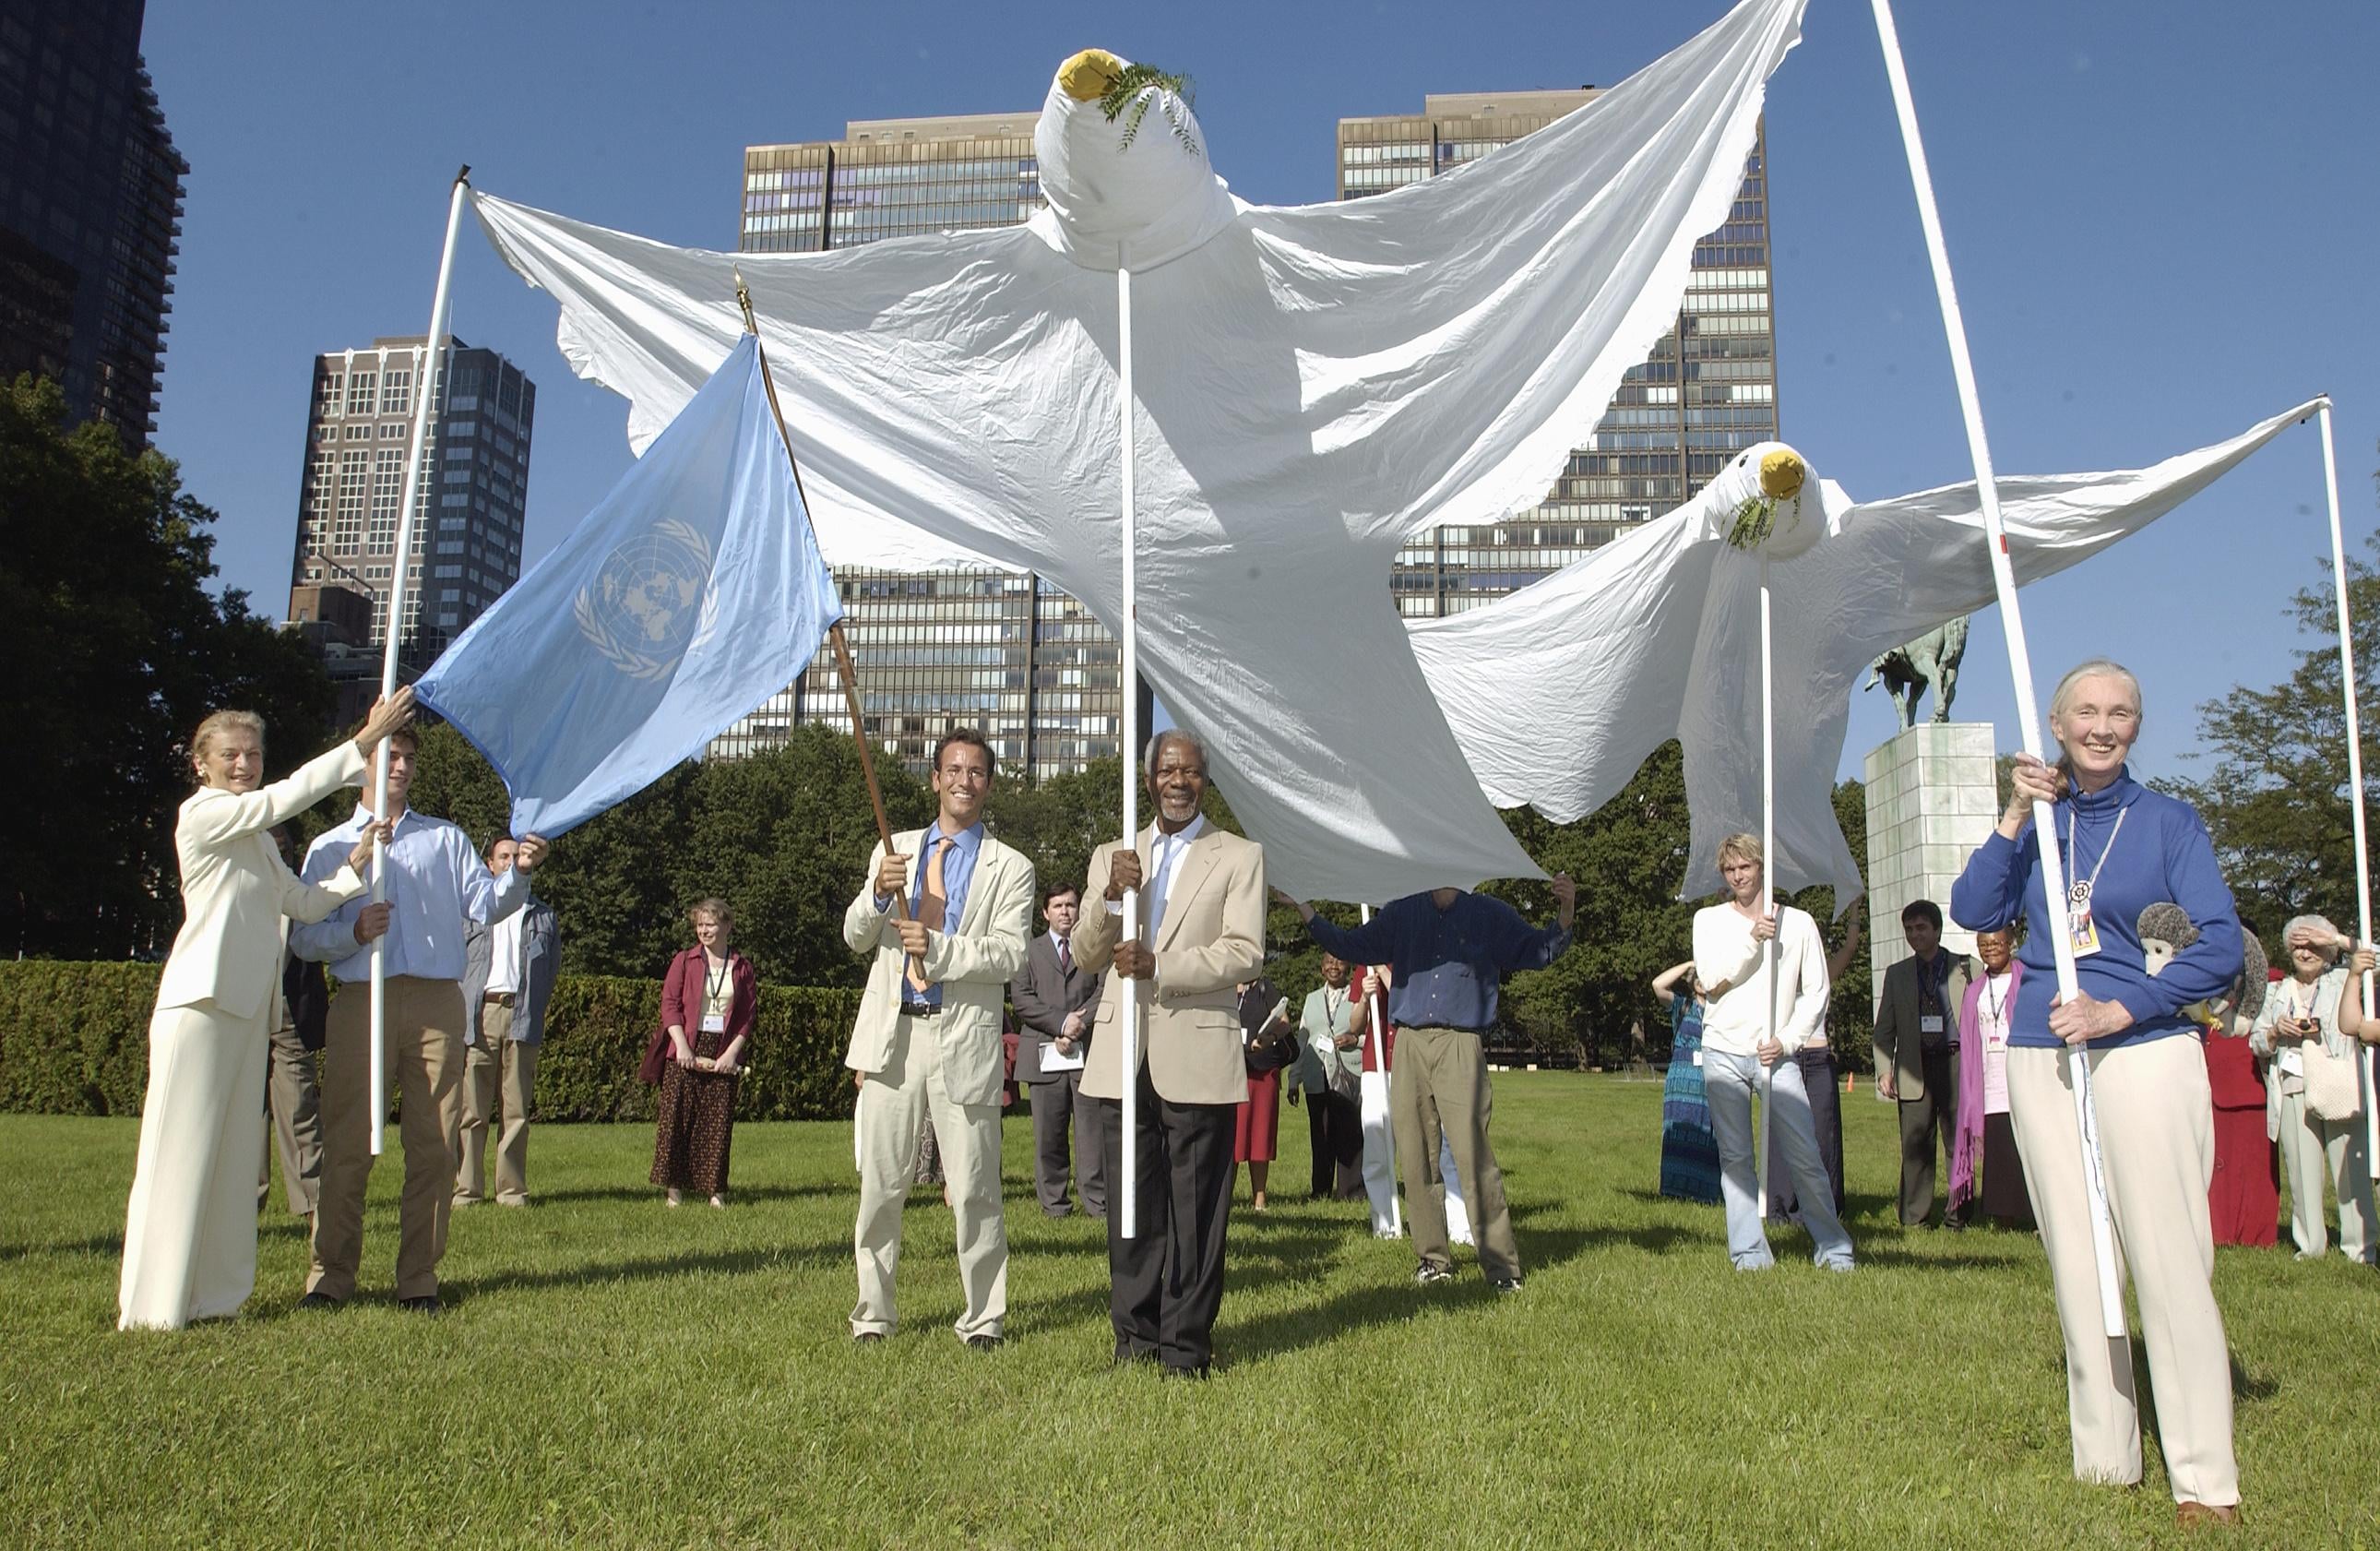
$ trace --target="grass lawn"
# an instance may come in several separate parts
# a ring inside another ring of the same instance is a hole
[[[1780,1229],[1778,1270],[1741,1276],[1727,1264],[1718,1211],[1658,1198],[1658,1086],[1551,1072],[1498,1079],[1496,1131],[1528,1276],[1522,1295],[1495,1301],[1467,1258],[1454,1285],[1416,1288],[1408,1249],[1367,1237],[1357,1203],[1306,1203],[1304,1115],[1283,1113],[1281,1205],[1234,1216],[1216,1379],[1198,1386],[1110,1369],[1101,1226],[1034,1209],[1026,1118],[1007,1121],[1011,1319],[1006,1348],[978,1354],[955,1343],[956,1271],[944,1209],[928,1191],[912,1199],[901,1333],[872,1349],[846,1340],[854,1182],[846,1125],[739,1126],[733,1207],[665,1210],[647,1185],[647,1128],[543,1126],[533,1138],[533,1209],[458,1213],[445,1263],[449,1312],[428,1322],[394,1305],[397,1132],[373,1182],[362,1295],[334,1315],[297,1313],[305,1244],[276,1194],[263,1231],[259,1291],[241,1318],[175,1334],[118,1335],[113,1310],[135,1122],[0,1116],[0,1518],[8,1545],[1045,1545],[1881,1546],[2135,1546],[2180,1541],[2155,1443],[2142,1490],[2091,1489],[2070,1481],[2061,1356],[2043,1259],[2029,1235],[1904,1233],[1891,1222],[1896,1148],[1891,1113],[1863,1092],[1845,1107],[1857,1274],[1816,1272],[1798,1230]],[[2233,1349],[2247,1532],[2231,1542],[2297,1548],[2380,1545],[2380,1280],[2339,1260],[2301,1266],[2284,1251],[2221,1251],[2216,1277]]]

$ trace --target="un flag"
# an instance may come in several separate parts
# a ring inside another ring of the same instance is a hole
[[[512,799],[514,832],[557,836],[638,791],[802,674],[824,632],[843,613],[832,578],[820,555],[766,397],[755,339],[747,335],[646,454],[580,526],[466,630],[419,681],[419,698],[455,724],[504,777]]]

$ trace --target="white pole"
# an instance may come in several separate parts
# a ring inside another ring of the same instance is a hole
[[[1123,617],[1121,660],[1123,839],[1126,847],[1136,847],[1139,821],[1139,740],[1136,656],[1136,533],[1131,287],[1130,270],[1118,270]],[[1137,1093],[1140,1059],[1140,985],[1129,983],[1119,1020],[1122,1057],[1119,1233],[1125,1240],[1136,1238],[1136,1155]],[[1139,941],[1141,896],[1136,888],[1123,895],[1122,939]]]
[[[2321,399],[2319,411],[2338,618],[2359,915],[2359,945],[2373,942],[2373,933],[2364,788],[2361,753],[2359,696],[2352,646],[2347,565],[2338,490],[2331,403],[2326,396]],[[2367,1162],[2373,1179],[2380,1180],[2380,1080],[2371,1046],[2363,1050],[2364,1110],[2367,1128]],[[2367,1023],[2374,1018],[2374,977],[2366,974],[2362,983],[2362,1008]]]
[[[1768,582],[1768,556],[1764,547],[1759,562],[1762,773],[1762,839],[1761,910],[1776,910],[1774,886],[1773,695],[1771,596]],[[1775,1066],[1763,1062],[1760,1085],[1761,1104],[1757,1138],[1756,1172],[1760,1215],[1765,1221],[1769,1212],[1769,1139]],[[1777,941],[1773,934],[1763,946],[1763,959],[1767,978],[1767,1039],[1773,1043],[1777,1037]]]
[[[1388,1164],[1390,1179],[1390,1221],[1393,1233],[1402,1236],[1401,1204],[1398,1195],[1393,1131],[1392,1077],[1390,1068],[1390,1056],[1385,1044],[1385,1000],[1376,993],[1367,997],[1367,1025],[1370,1032],[1376,1070],[1380,1077],[1383,1089],[1390,1093],[1391,1105],[1387,1133],[1389,1140]],[[1368,923],[1372,918],[1372,906],[1364,903],[1360,908],[1362,922]]]
[[[417,360],[413,422],[409,437],[395,551],[386,608],[381,693],[384,698],[395,692],[410,558],[424,453],[448,323],[451,272],[468,187],[468,165],[455,176],[426,347]],[[385,934],[371,944],[370,992],[370,1153],[377,1157],[382,1151],[386,1105],[385,1026]],[[390,743],[384,739],[376,750],[371,811],[376,817],[387,812]],[[371,902],[384,902],[388,891],[384,859],[376,853],[372,870]]]
[[[1871,0],[1943,319],[1985,529],[1990,564],[2009,651],[2023,749],[2039,760],[2043,748],[2029,655],[1968,345],[1889,0]],[[2127,1327],[2093,1105],[2087,1049],[2068,1050],[2105,1333],[2112,1339],[2125,1336]],[[2052,804],[2036,801],[2034,813],[2059,995],[2069,1000],[2080,993],[2068,922],[2063,859],[2058,845]]]

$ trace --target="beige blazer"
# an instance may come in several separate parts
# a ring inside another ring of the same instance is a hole
[[[987,836],[982,839],[958,932],[929,934],[924,973],[942,986],[942,1012],[914,1025],[935,1040],[944,1082],[953,1102],[962,1105],[996,1104],[1004,1078],[1002,1026],[1006,985],[1024,963],[1030,936],[1035,891],[1035,868],[1021,853]],[[868,981],[844,1064],[898,1085],[905,1076],[895,1064],[895,1041],[905,962],[892,914],[875,904],[874,881],[885,851],[881,842],[871,850],[861,887],[846,910],[844,935],[853,953],[872,956]],[[915,859],[926,830],[895,835],[894,852]]]
[[[1210,826],[1181,857],[1154,948],[1156,980],[1130,983],[1141,1008],[1140,1056],[1160,1096],[1182,1104],[1239,1104],[1247,1096],[1236,986],[1257,976],[1263,965],[1267,896],[1262,847]],[[1080,1092],[1095,1098],[1120,1099],[1124,1089],[1118,1013],[1127,988],[1110,968],[1104,981]],[[1090,865],[1083,912],[1069,943],[1078,964],[1099,965],[1111,959],[1123,918],[1106,909],[1105,892],[1118,844],[1098,851]],[[1142,832],[1136,849],[1148,878],[1155,824]]]
[[[319,922],[366,889],[362,879],[347,866],[321,885],[303,883],[283,861],[268,831],[334,791],[361,782],[367,762],[349,739],[279,781],[242,794],[203,787],[182,803],[175,837],[186,917],[160,978],[156,1006],[162,1009],[212,1002],[228,1016],[244,1020],[258,1014],[279,991],[286,916],[307,922]]]
[[[1924,1069],[1920,986],[1917,962],[1913,956],[1888,965],[1875,1020],[1872,1043],[1878,1083],[1889,1073],[1895,1078],[1897,1098],[1907,1103],[1927,1096]],[[1975,968],[1971,959],[1954,954],[1944,992],[1947,1041],[1959,1039],[1959,1013]],[[1957,1063],[1950,1068],[1955,1081]]]

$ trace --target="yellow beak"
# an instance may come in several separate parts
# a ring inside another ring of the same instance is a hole
[[[1058,82],[1073,100],[1086,103],[1099,100],[1121,76],[1125,67],[1123,61],[1106,50],[1094,48],[1081,51],[1065,61],[1058,71]]]

